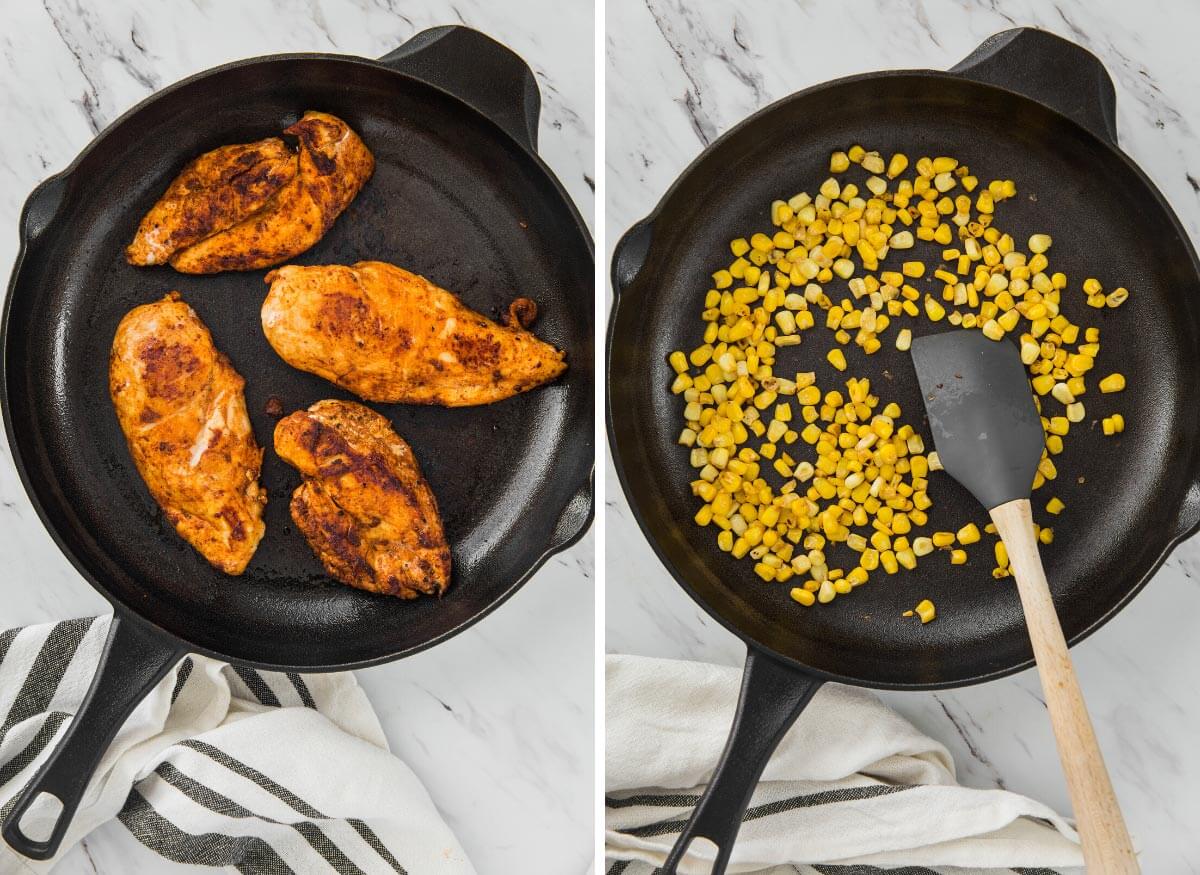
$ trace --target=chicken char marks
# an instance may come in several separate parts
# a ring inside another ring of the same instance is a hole
[[[267,339],[278,354],[293,367],[314,373],[365,399],[376,402],[434,404],[450,407],[489,404],[553,381],[566,370],[565,354],[523,328],[522,322],[537,313],[534,303],[519,298],[507,324],[499,324],[465,306],[455,295],[410,272],[384,262],[360,262],[352,266],[285,266],[270,272],[265,279],[272,285],[262,308],[262,323]]]
[[[449,583],[451,560],[435,498],[408,444],[398,436],[384,417],[358,403],[325,399],[286,417],[277,424],[274,437],[276,453],[301,473],[304,482],[294,491],[290,508],[292,517],[330,576],[355,588],[408,599],[444,593]]]

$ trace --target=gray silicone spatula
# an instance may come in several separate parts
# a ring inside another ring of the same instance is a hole
[[[937,453],[946,472],[968,489],[987,509],[1005,545],[1016,582],[1077,823],[1089,875],[1093,873],[1136,873],[1140,871],[1085,705],[1041,562],[1031,514],[1030,497],[1045,438],[1027,374],[1016,347],[1009,341],[992,341],[976,330],[958,330],[915,339],[911,349]]]

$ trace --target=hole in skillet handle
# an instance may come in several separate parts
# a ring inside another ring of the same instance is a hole
[[[421,31],[395,50],[378,59],[378,63],[421,80],[449,92],[498,125],[530,152],[536,154],[541,95],[531,69],[515,52],[480,32],[464,26],[450,25]]]
[[[115,734],[134,709],[179,660],[185,652],[163,634],[116,614],[112,620],[94,679],[77,712],[51,754],[20,793],[2,826],[3,839],[17,852],[34,860],[47,860],[56,855],[89,782]],[[38,829],[36,839],[24,832],[25,815]],[[46,830],[51,816],[55,818],[52,829]],[[50,813],[56,802],[57,814]]]
[[[675,875],[685,855],[696,839],[706,839],[717,847],[711,875],[723,875],[730,861],[735,841],[755,787],[774,750],[823,682],[751,646],[748,650],[738,704],[726,746],[707,788],[678,838],[661,871],[664,875]]]
[[[948,71],[954,74],[1019,93],[1071,119],[1110,145],[1117,147],[1115,92],[1111,78],[1098,58],[1079,45],[1049,32],[1034,28],[1016,28],[992,35],[966,58]]]

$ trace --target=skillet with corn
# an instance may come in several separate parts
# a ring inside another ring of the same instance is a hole
[[[930,471],[941,467],[914,426],[904,422],[900,407],[879,397],[866,377],[849,376],[841,386],[811,370],[785,370],[786,349],[800,345],[808,331],[832,331],[836,344],[824,359],[840,381],[888,341],[907,351],[919,320],[977,329],[996,342],[1014,334],[1041,413],[1047,442],[1033,486],[1036,491],[1060,476],[1054,461],[1072,428],[1088,419],[1084,400],[1100,351],[1100,328],[1075,324],[1060,310],[1064,295],[1072,293],[1065,273],[1050,270],[1051,235],[1032,234],[1023,249],[993,221],[997,206],[1018,193],[1014,180],[994,180],[985,186],[955,157],[920,157],[911,168],[906,154],[884,157],[857,145],[831,155],[829,176],[814,196],[804,192],[770,204],[773,231],[731,241],[732,262],[714,273],[701,314],[704,341],[693,350],[672,352],[673,392],[684,397],[683,426],[679,438],[698,474],[690,487],[701,502],[694,522],[715,528],[718,547],[737,559],[748,559],[761,580],[789,585],[792,599],[804,606],[829,603],[880,574],[892,575],[942,551],[955,566],[968,562],[968,548],[996,529],[971,522],[937,531],[931,522]],[[1123,286],[1106,293],[1098,279],[1089,276],[1080,284],[1086,305],[1098,309],[1117,309],[1129,296]],[[1102,395],[1124,391],[1125,375],[1113,372],[1095,383]],[[1004,543],[992,543],[996,579],[1010,575]],[[1124,431],[1124,417],[1114,412],[1098,421],[1106,437]],[[929,261],[910,256],[919,241],[940,248]],[[924,624],[937,614],[927,599],[914,611]],[[843,177],[854,164],[867,174],[861,187]],[[1066,506],[1053,495],[1044,504],[1045,513],[1056,517]],[[1037,528],[1042,544],[1053,542],[1053,528]]]

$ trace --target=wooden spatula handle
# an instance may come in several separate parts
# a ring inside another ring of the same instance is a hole
[[[1047,706],[1082,843],[1088,875],[1123,875],[1141,872],[1097,742],[1050,593],[1035,537],[1029,499],[1020,499],[998,506],[990,514],[1006,547],[1024,611]]]

